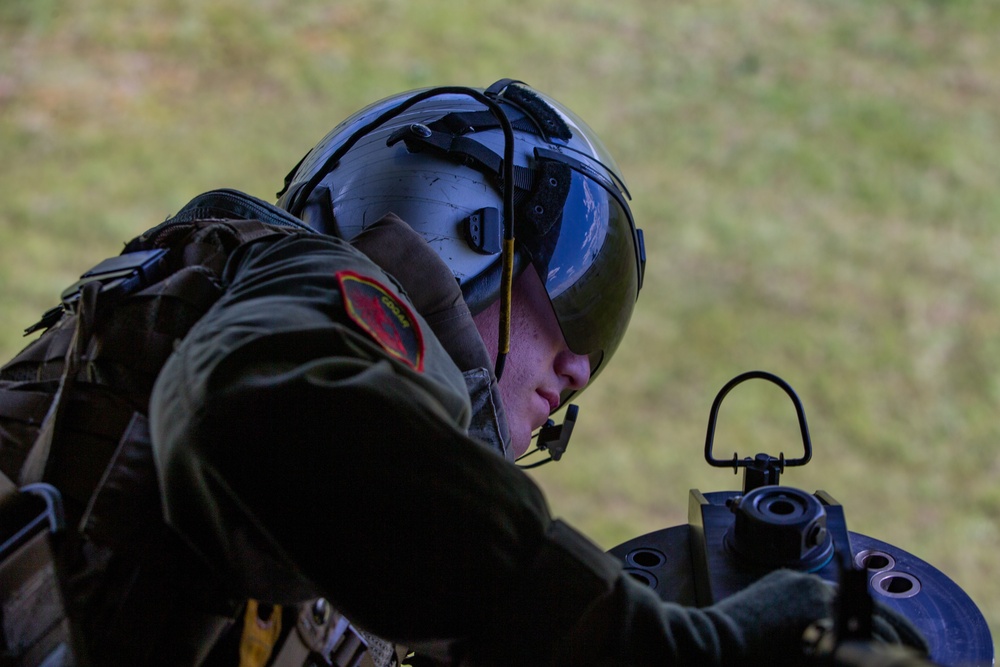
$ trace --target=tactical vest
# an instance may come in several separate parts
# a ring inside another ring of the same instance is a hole
[[[100,263],[62,294],[62,301],[26,332],[44,332],[0,369],[0,471],[19,486],[41,481],[59,490],[67,529],[56,547],[66,610],[93,664],[198,665],[218,652],[219,638],[244,611],[245,601],[233,601],[214,576],[164,523],[147,421],[149,398],[158,373],[175,345],[224,292],[223,270],[232,252],[243,244],[278,235],[312,231],[286,212],[236,191],[220,190],[199,196],[173,218],[128,242],[122,254]],[[358,664],[368,643],[333,611],[318,614],[310,604],[300,614],[316,645],[302,654],[315,665],[331,664],[337,650],[344,664]],[[256,604],[244,614],[248,625],[258,617]],[[4,649],[13,657],[18,652],[8,636]],[[268,662],[261,651],[243,660]]]

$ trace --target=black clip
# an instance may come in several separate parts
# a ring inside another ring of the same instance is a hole
[[[82,286],[95,281],[101,282],[100,297],[104,303],[115,301],[157,281],[161,276],[165,267],[164,259],[167,253],[167,249],[153,249],[128,253],[106,259],[83,274],[79,280],[61,293],[62,307],[72,311],[79,298]]]
[[[477,210],[464,220],[464,229],[467,242],[472,249],[481,254],[493,255],[501,253],[503,232],[499,211],[495,208],[488,207]]]
[[[82,275],[80,279],[61,293],[61,303],[47,310],[38,321],[24,330],[25,337],[36,331],[49,328],[56,324],[65,312],[74,312],[83,286],[94,281],[101,282],[100,301],[102,306],[115,302],[161,279],[165,273],[167,249],[154,249],[128,253],[106,259]]]

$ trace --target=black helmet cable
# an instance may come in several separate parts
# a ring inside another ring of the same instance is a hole
[[[391,108],[360,128],[326,159],[323,164],[304,185],[295,192],[289,210],[297,216],[312,192],[327,175],[334,169],[341,158],[364,136],[416,104],[432,97],[451,94],[465,95],[471,97],[488,108],[497,119],[504,134],[504,152],[500,184],[503,201],[503,232],[498,349],[494,372],[497,381],[502,376],[507,356],[510,350],[511,328],[511,301],[514,261],[514,134],[510,121],[496,100],[472,88],[444,86],[417,93]]]

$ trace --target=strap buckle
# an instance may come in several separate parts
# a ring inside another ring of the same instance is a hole
[[[84,273],[79,280],[62,292],[61,296],[62,306],[68,310],[73,310],[84,285],[96,281],[101,283],[100,297],[103,302],[115,301],[157,281],[163,274],[167,249],[158,248],[132,252],[105,259],[94,267]]]
[[[324,598],[317,598],[301,611],[298,621],[298,634],[309,650],[309,657],[304,664],[331,667],[358,667],[369,646],[367,641],[351,624],[348,619],[335,610]]]

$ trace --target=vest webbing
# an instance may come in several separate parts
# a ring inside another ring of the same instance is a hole
[[[123,254],[165,248],[163,274],[112,300],[105,297],[100,276],[80,287],[79,298],[56,319],[46,320],[47,330],[0,369],[0,472],[21,484],[43,480],[55,486],[63,496],[70,542],[77,552],[68,567],[68,612],[82,623],[85,635],[100,637],[100,645],[117,647],[114,659],[129,657],[132,664],[198,664],[235,609],[220,603],[219,588],[207,585],[204,591],[177,591],[178,585],[201,567],[164,524],[147,422],[148,404],[155,378],[176,344],[223,293],[223,270],[229,257],[240,244],[302,229],[268,224],[255,220],[211,220],[169,221],[130,241]],[[149,607],[159,612],[158,619],[135,613]],[[91,646],[92,660],[101,664],[100,647]]]

